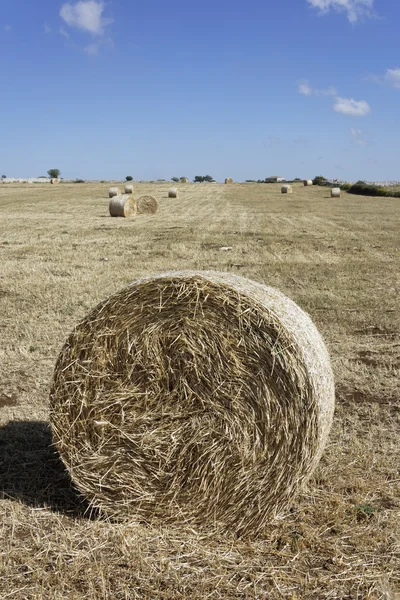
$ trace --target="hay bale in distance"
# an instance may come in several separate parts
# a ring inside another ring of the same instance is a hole
[[[188,183],[188,178],[184,177],[181,177],[180,180],[181,183]]]
[[[129,184],[126,184],[125,187],[125,194],[133,194],[133,185]]]
[[[233,183],[233,179],[231,178],[226,178],[225,180],[225,184],[231,184]]]
[[[283,194],[287,194],[292,193],[292,186],[290,185],[283,185],[281,188],[281,193]]]
[[[111,187],[109,190],[109,198],[111,198],[120,194],[119,188],[117,187]]]
[[[137,214],[153,214],[157,212],[158,208],[158,202],[156,198],[150,195],[144,195],[140,197],[136,200],[137,208]]]
[[[75,484],[89,502],[110,517],[133,517],[146,521],[197,525],[256,535],[276,513],[287,507],[296,492],[316,468],[331,428],[334,405],[334,383],[329,358],[323,340],[309,317],[292,301],[276,290],[232,274],[201,271],[168,273],[139,280],[99,304],[71,333],[57,361],[50,397],[51,426],[56,447]]]
[[[304,186],[311,186],[313,185],[313,181],[311,180],[304,180],[303,182]]]
[[[340,188],[332,188],[331,191],[331,197],[333,197],[337,198],[341,197],[341,192]]]
[[[109,204],[109,208],[110,216],[115,217],[131,217],[135,215],[137,211],[136,200],[130,195],[119,195],[111,198]]]
[[[58,184],[59,183],[59,179],[57,178],[51,178],[50,183],[54,185],[54,184]]]
[[[171,198],[178,198],[178,192],[177,188],[170,188],[168,192],[168,197]]]

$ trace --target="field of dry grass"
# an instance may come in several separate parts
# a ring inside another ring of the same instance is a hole
[[[293,195],[280,195],[280,185],[234,184],[179,184],[180,199],[167,199],[169,183],[135,185],[137,192],[154,194],[160,202],[159,213],[127,220],[108,217],[108,184],[0,185],[0,537],[0,599],[57,600],[216,598],[316,600],[329,599],[390,600],[400,598],[400,315],[399,304],[400,282],[399,199],[342,195],[341,199],[330,199],[330,189],[295,185]],[[324,336],[331,353],[337,386],[337,409],[329,444],[316,474],[290,511],[271,524],[259,539],[213,538],[204,530],[156,527],[134,522],[114,524],[88,515],[52,449],[48,423],[48,392],[55,360],[68,332],[98,302],[140,276],[175,269],[212,269],[235,272],[280,289],[310,314]]]

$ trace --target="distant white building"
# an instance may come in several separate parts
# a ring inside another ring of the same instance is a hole
[[[269,176],[271,177],[267,177],[265,181],[268,182],[282,182],[287,180],[283,177],[279,176]]]

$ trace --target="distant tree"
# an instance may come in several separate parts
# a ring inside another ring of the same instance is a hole
[[[53,179],[58,179],[60,175],[61,171],[58,169],[51,169],[47,171],[49,178]]]
[[[5,175],[2,175],[1,178],[4,179],[8,176]]]
[[[208,175],[203,176],[197,175],[196,174],[193,181],[197,183],[206,182],[215,182],[214,178],[212,176]]]
[[[133,179],[133,177],[131,176],[126,176],[126,181],[132,181]]]
[[[313,180],[313,185],[317,185],[322,186],[326,185],[326,178],[323,176],[316,176]]]
[[[163,182],[166,180],[164,179],[157,179],[157,182]]]
[[[177,177],[172,177],[171,180],[175,182],[179,182],[181,180]]]
[[[41,178],[45,179],[48,177],[44,176],[40,176],[37,178]]]

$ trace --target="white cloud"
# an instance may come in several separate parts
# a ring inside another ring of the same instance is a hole
[[[309,85],[308,81],[303,81],[299,83],[298,92],[303,95],[308,96],[314,95],[321,96],[333,96],[337,94],[337,89],[332,86],[325,89],[321,89],[313,88]]]
[[[4,31],[7,32],[11,31],[12,27],[9,25],[5,25],[4,27]]]
[[[347,18],[351,23],[355,23],[360,18],[367,16],[371,16],[373,8],[374,0],[306,0],[313,7],[318,9],[323,13],[327,13],[332,9],[338,11],[343,11],[347,12]]]
[[[358,145],[364,146],[367,145],[367,140],[365,139],[363,130],[359,129],[351,128],[350,130],[353,142]]]
[[[312,95],[312,89],[309,85],[308,83],[304,82],[302,83],[300,83],[298,88],[298,92],[303,95],[308,96]]]
[[[361,117],[365,116],[370,113],[371,110],[369,105],[365,100],[358,101],[351,99],[337,97],[333,109],[337,112],[346,115]]]
[[[66,39],[70,39],[68,38],[70,37],[68,32],[67,32],[62,26],[59,30],[60,35],[64,36]]]
[[[384,78],[386,82],[390,85],[395,88],[400,89],[400,68],[395,68],[393,69],[388,69],[386,70]]]
[[[43,28],[45,32],[46,33],[50,33],[52,32],[52,28],[50,27],[46,24],[45,25],[44,23]]]
[[[105,19],[102,15],[104,10],[104,6],[103,2],[94,0],[81,0],[74,4],[66,3],[61,7],[60,14],[62,18],[70,27],[74,27],[96,35],[103,35],[105,27],[112,22],[112,19]]]

